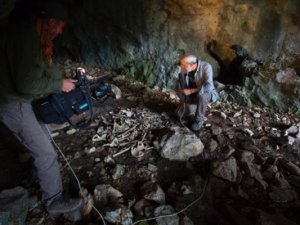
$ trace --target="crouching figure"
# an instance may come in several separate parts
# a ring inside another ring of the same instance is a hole
[[[215,102],[218,98],[218,94],[214,86],[213,81],[213,73],[212,66],[208,62],[202,61],[198,58],[191,54],[189,54],[180,59],[181,72],[178,78],[178,95],[181,101],[179,106],[176,110],[176,115],[180,118],[187,116],[194,115],[194,121],[191,126],[191,130],[195,131],[199,131],[204,121],[205,114],[209,101]]]

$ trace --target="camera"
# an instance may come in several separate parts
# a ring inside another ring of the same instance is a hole
[[[90,121],[84,124],[85,126],[91,121],[93,114],[92,102],[92,98],[99,99],[103,98],[107,94],[111,93],[111,86],[108,84],[104,84],[103,80],[109,79],[107,77],[103,77],[97,80],[93,81],[89,81],[86,76],[86,73],[82,72],[82,70],[76,70],[75,80],[76,78],[77,80],[75,89],[67,93],[57,93],[51,94],[43,98],[38,99],[33,101],[32,104],[33,108],[38,119],[42,121],[47,124],[50,123],[62,124],[63,123],[68,122],[75,127],[79,128],[84,126],[79,126],[72,123],[70,119],[74,114],[78,115],[88,110],[90,111]]]
[[[60,124],[67,122],[76,127],[76,125],[71,123],[70,119],[74,114],[78,115],[88,110],[90,110],[92,117],[92,103],[90,94],[84,90],[78,87],[75,88],[75,89],[67,93],[59,93],[51,94],[47,96],[33,101],[32,104],[35,113],[38,119],[47,124],[51,123]]]
[[[91,94],[92,97],[98,100],[105,96],[106,96],[110,93],[112,93],[111,85],[103,83],[102,81],[106,79],[106,76],[104,79],[102,78],[95,81],[88,81],[85,73],[80,70],[76,70],[76,72],[75,79],[77,80],[76,85],[77,86],[81,88],[79,89],[84,89],[86,88],[90,90]]]

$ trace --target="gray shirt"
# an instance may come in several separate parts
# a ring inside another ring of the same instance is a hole
[[[213,82],[213,73],[212,66],[207,62],[198,60],[197,67],[196,71],[194,75],[195,81],[198,91],[198,95],[200,95],[204,93],[211,93],[212,97],[211,101],[215,102],[218,98],[219,97],[217,92],[215,89]],[[187,83],[184,75],[180,74],[179,79],[179,89],[184,89],[185,85],[183,85],[183,82]]]

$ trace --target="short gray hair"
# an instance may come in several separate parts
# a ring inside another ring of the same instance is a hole
[[[183,57],[182,60],[186,62],[188,64],[193,64],[197,63],[197,57],[194,55],[187,55]]]

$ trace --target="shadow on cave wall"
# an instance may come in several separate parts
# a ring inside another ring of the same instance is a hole
[[[216,80],[224,84],[235,85],[242,86],[246,77],[257,73],[259,66],[262,66],[262,63],[257,60],[251,58],[248,54],[246,49],[240,45],[232,45],[230,48],[234,50],[235,54],[235,58],[227,65],[225,63],[221,58],[214,50],[216,43],[215,39],[214,41],[207,43],[206,49],[211,56],[217,61],[220,68],[219,74]]]

